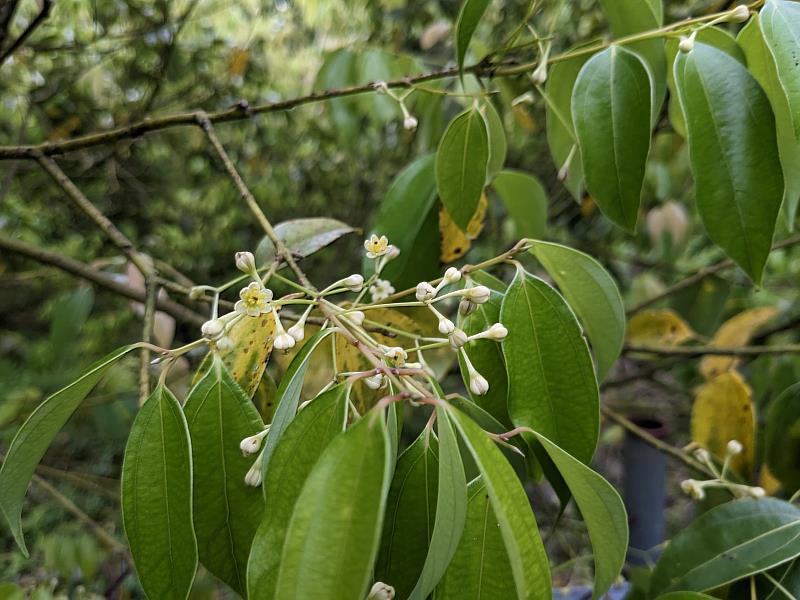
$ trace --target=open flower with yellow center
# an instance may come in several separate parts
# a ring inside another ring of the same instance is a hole
[[[388,252],[389,248],[388,238],[384,235],[379,237],[373,233],[369,239],[365,240],[364,245],[367,252],[367,257],[373,259],[384,255]]]
[[[388,280],[376,279],[369,289],[371,296],[373,302],[379,302],[386,299],[391,295],[395,293],[395,289]]]
[[[240,290],[240,300],[236,302],[234,308],[237,312],[251,317],[255,317],[261,314],[269,313],[272,309],[269,303],[273,297],[273,292],[257,282],[252,282],[248,285]]]

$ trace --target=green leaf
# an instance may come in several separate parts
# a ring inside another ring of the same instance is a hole
[[[489,142],[489,158],[487,166],[487,174],[490,178],[501,171],[505,163],[507,152],[507,143],[502,119],[491,101],[487,101],[481,107],[481,112],[484,118]]]
[[[533,243],[530,251],[540,262],[558,286],[562,293],[581,321],[586,330],[596,356],[598,378],[602,380],[621,353],[625,335],[625,312],[621,297],[615,282],[609,274],[594,258],[577,250],[558,244],[537,241]]]
[[[794,135],[791,108],[778,76],[774,60],[764,40],[758,15],[754,15],[738,35],[738,41],[745,54],[749,70],[764,90],[771,104],[776,121],[777,144],[785,182],[785,187],[782,205],[782,214],[789,230],[793,230],[800,199],[800,141]]]
[[[779,480],[786,491],[791,494],[800,488],[800,383],[790,387],[783,392],[771,403],[767,416],[765,435],[765,459],[771,473]]]
[[[785,600],[787,597],[783,590],[786,590],[796,598],[800,595],[800,560],[796,559],[790,562],[773,569],[770,575],[780,583],[781,589],[769,582],[769,586],[774,590],[767,596],[765,600]]]
[[[758,285],[771,247],[777,215],[780,208],[784,188],[777,146],[774,117],[766,96],[756,81],[738,61],[727,54],[708,45],[697,43],[691,53],[680,53],[674,64],[676,87],[687,125],[690,160],[695,182],[698,211],[710,238],[726,252]]]
[[[426,559],[419,580],[409,596],[410,600],[424,600],[433,590],[445,572],[459,544],[464,526],[467,508],[467,488],[465,475],[455,432],[445,409],[438,407],[436,409],[439,438],[439,465],[437,499],[435,521]]]
[[[513,423],[518,426],[527,426],[543,434],[584,463],[589,463],[596,446],[599,428],[599,393],[589,350],[573,312],[561,296],[543,281],[519,269],[507,291],[501,308],[501,321],[509,331],[503,345],[509,383],[509,412]]]
[[[485,122],[479,111],[474,109],[468,109],[452,120],[441,140],[437,151],[435,169],[437,189],[440,199],[455,223],[464,231],[475,212],[485,183],[489,153],[488,137]]]
[[[652,575],[649,592],[655,597],[660,593],[675,590],[706,591],[787,562],[800,554],[800,510],[786,502],[770,498],[758,499],[739,499],[718,506],[703,514],[674,537],[666,547]]]
[[[285,430],[296,416],[304,379],[312,353],[327,337],[334,333],[334,329],[330,328],[318,331],[308,339],[293,359],[283,376],[278,389],[279,402],[269,432],[264,441],[264,446],[262,458],[262,474],[265,479],[271,457]]]
[[[397,598],[408,598],[423,569],[435,519],[439,476],[438,457],[438,443],[427,427],[408,448],[398,458],[388,496],[387,509],[380,548],[375,567],[375,580],[385,582],[393,586]]]
[[[591,55],[583,54],[561,62],[555,63],[550,69],[545,89],[546,113],[546,130],[549,149],[557,169],[565,175],[564,185],[579,203],[583,198],[583,171],[580,154],[575,133],[571,102],[574,85],[580,71]]]
[[[526,173],[510,170],[503,170],[493,179],[492,186],[504,204],[514,225],[514,237],[519,239],[529,237],[545,237],[547,228],[547,195],[541,183],[534,177]]]
[[[25,556],[29,556],[22,529],[21,516],[23,501],[34,470],[59,431],[94,387],[117,361],[135,346],[126,346],[118,349],[92,365],[75,381],[49,397],[36,408],[26,420],[13,438],[0,471],[0,510],[8,523],[17,545]]]
[[[382,278],[389,280],[398,290],[413,286],[420,281],[434,278],[439,271],[439,235],[434,168],[435,158],[432,153],[417,159],[398,174],[380,204],[373,224],[369,232],[379,236],[386,235],[392,244],[401,250],[400,255],[386,266],[382,273]],[[363,263],[365,272],[373,268],[374,260],[365,258]]]
[[[122,470],[122,518],[132,557],[144,592],[150,598],[183,600],[188,597],[196,571],[198,556],[197,543],[193,529],[192,466],[192,450],[186,421],[180,405],[172,393],[160,384],[139,411],[133,423],[126,447]]]
[[[628,540],[628,526],[626,512],[622,501],[616,490],[601,476],[542,435],[534,434],[556,466],[570,490],[576,502],[589,533],[595,562],[595,581],[593,599],[601,598],[616,580],[625,562]]]
[[[612,32],[615,38],[619,38],[659,28],[663,25],[663,8],[661,0],[601,0],[600,4],[608,20]],[[652,122],[654,123],[661,109],[666,90],[667,65],[663,40],[658,39],[651,39],[625,45],[642,57],[653,77],[653,90]]]
[[[461,542],[442,580],[436,590],[436,600],[494,600],[500,598],[513,598],[516,594],[513,575],[498,521],[492,508],[489,496],[482,478],[478,477],[469,484],[468,491],[468,504],[466,520]]]
[[[210,369],[189,393],[184,408],[192,445],[194,514],[193,519],[200,562],[211,572],[241,595],[246,593],[246,567],[253,536],[263,514],[263,505],[261,491],[245,484],[244,478],[254,459],[244,456],[238,447],[242,440],[263,430],[264,425],[255,407],[234,380],[218,355],[214,354]]]
[[[637,221],[647,158],[651,141],[651,127],[650,114],[653,98],[651,77],[646,66],[637,55],[623,47],[612,46],[588,60],[579,73],[572,95],[572,112],[588,191],[606,216],[621,227],[633,232]]]
[[[336,219],[321,217],[303,218],[281,222],[274,227],[275,234],[294,255],[299,258],[308,257],[342,237],[356,230],[352,227]],[[267,266],[276,259],[275,247],[270,238],[265,236],[260,242],[255,253],[258,266]]]
[[[287,533],[278,576],[276,600],[293,600],[297,598],[312,598],[320,600],[348,600],[365,597],[380,539],[382,522],[392,471],[390,463],[390,442],[383,413],[373,409],[342,434],[332,441],[310,474],[297,500]]]
[[[550,598],[552,593],[549,564],[528,498],[514,470],[487,434],[468,417],[449,405],[448,412],[480,470],[502,537],[512,570],[517,599],[524,600]]]
[[[795,138],[800,139],[800,57],[797,50],[800,45],[800,5],[786,0],[767,0],[760,12],[761,27],[764,39],[774,59],[778,77],[787,99],[792,119]]]
[[[458,67],[459,73],[463,76],[464,61],[467,50],[473,35],[488,5],[490,0],[464,0],[456,23],[455,34],[455,41]]]
[[[347,406],[344,385],[338,385],[320,394],[302,409],[286,430],[275,450],[263,483],[266,508],[263,519],[255,534],[247,567],[247,585],[250,598],[272,598],[275,590],[282,551],[291,516],[297,499],[308,476],[331,441],[343,431],[347,416]]]
[[[357,55],[348,48],[341,48],[326,55],[323,63],[316,76],[314,89],[319,91],[329,89],[344,87],[358,83],[358,64]],[[326,105],[333,123],[338,129],[342,138],[349,139],[357,129],[359,124],[358,110],[359,98],[355,97],[332,98]]]
[[[500,422],[506,425],[511,425],[507,407],[508,385],[505,362],[500,344],[491,340],[475,340],[464,346],[464,351],[476,370],[484,376],[490,383],[489,391],[483,395],[469,394],[473,401]],[[500,321],[500,313],[503,297],[502,293],[492,290],[489,300],[485,303],[477,306],[473,312],[466,316],[459,315],[459,327],[468,335],[473,335],[486,330],[490,326]],[[462,377],[466,384],[466,389],[469,390],[467,366],[460,353],[458,357]]]

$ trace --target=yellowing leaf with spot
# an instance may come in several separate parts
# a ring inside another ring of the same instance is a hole
[[[722,324],[713,337],[710,345],[718,347],[739,347],[747,345],[754,334],[777,315],[779,311],[773,307],[758,307],[741,312]],[[700,361],[700,372],[707,379],[711,379],[721,373],[735,368],[741,360],[737,357],[729,356],[719,356],[707,355]]]
[[[233,377],[250,398],[254,395],[258,387],[270,356],[273,347],[275,324],[273,314],[265,314],[254,317],[243,316],[231,327],[227,335],[234,344],[231,348],[220,352],[220,356]],[[194,378],[193,384],[200,380],[209,368],[211,356],[210,352],[203,361]]]
[[[630,344],[652,346],[676,346],[694,337],[694,333],[689,326],[677,313],[669,309],[652,309],[639,312],[629,320],[627,328],[627,340]]]
[[[463,256],[470,248],[472,240],[476,239],[483,229],[488,203],[487,196],[484,191],[481,196],[476,210],[468,225],[465,233],[454,222],[444,207],[439,210],[439,225],[441,237],[440,258],[442,263],[447,264],[451,263]]]
[[[729,440],[738,440],[743,446],[743,452],[731,459],[730,467],[746,478],[752,468],[755,445],[755,413],[751,390],[738,372],[729,371],[721,374],[697,389],[691,416],[691,434],[693,440],[721,460],[724,458]]]

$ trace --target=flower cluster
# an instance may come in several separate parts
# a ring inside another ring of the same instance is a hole
[[[709,453],[705,448],[699,448],[694,451],[694,457],[704,465],[715,477],[708,480],[687,479],[681,482],[682,491],[696,500],[703,500],[706,496],[706,489],[715,488],[727,489],[730,493],[737,497],[763,498],[766,494],[762,487],[745,485],[732,482],[726,479],[731,459],[744,451],[743,445],[738,440],[731,440],[727,443],[724,461],[720,471]]]

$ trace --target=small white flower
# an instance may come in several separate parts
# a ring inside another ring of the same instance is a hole
[[[408,356],[406,350],[401,347],[396,346],[392,347],[380,346],[380,348],[386,358],[397,366],[401,367],[405,365]]]
[[[359,292],[363,289],[364,280],[363,276],[359,274],[353,274],[346,278],[341,281],[341,284],[349,290],[353,292]]]
[[[281,322],[277,311],[274,312],[275,326],[275,336],[273,342],[273,347],[278,350],[287,350],[295,346],[296,341],[294,337],[286,332]]]
[[[370,590],[367,600],[393,600],[395,596],[395,591],[393,587],[383,582],[376,582]]]
[[[376,390],[381,388],[385,386],[386,382],[384,374],[379,373],[378,374],[368,377],[364,379],[365,384],[371,389]]]
[[[454,332],[455,328],[454,324],[451,320],[443,316],[439,318],[438,327],[439,332],[445,335],[448,335]]]
[[[739,455],[743,450],[743,445],[739,441],[735,440],[731,440],[727,443],[726,450],[727,454],[731,456]]]
[[[362,325],[365,319],[365,312],[356,310],[349,312],[345,313],[345,317],[348,319],[354,324],[358,326]]]
[[[424,281],[419,283],[416,287],[416,297],[418,301],[423,302],[427,302],[433,299],[436,295],[436,289],[429,283]]]
[[[469,338],[464,331],[456,327],[448,336],[449,343],[452,349],[457,350],[465,345],[469,340]]]
[[[367,257],[373,259],[387,254],[389,246],[388,239],[385,235],[379,237],[375,234],[372,234],[364,243]]]
[[[264,287],[258,282],[252,282],[248,285],[240,290],[240,300],[236,302],[234,309],[239,313],[252,317],[268,313],[273,309],[269,303],[273,297],[272,291]]]
[[[476,304],[482,304],[488,301],[491,295],[491,291],[488,287],[481,285],[464,289],[464,297]]]
[[[418,125],[418,120],[411,115],[405,117],[403,123],[404,129],[408,131],[415,131]]]
[[[263,440],[270,430],[266,429],[263,431],[251,436],[244,438],[240,443],[240,449],[244,455],[251,455],[256,453],[260,448]]]
[[[250,252],[243,251],[235,253],[235,262],[237,269],[247,274],[257,273],[257,269],[254,255]]]
[[[215,341],[219,339],[223,336],[225,329],[225,325],[223,321],[219,319],[212,319],[202,324],[201,331],[204,338],[209,341]]]
[[[454,267],[449,267],[445,272],[443,278],[443,282],[447,285],[457,282],[461,280],[462,275],[460,270]]]
[[[371,296],[373,302],[379,302],[387,298],[395,292],[395,289],[388,280],[376,279],[369,289]]]

